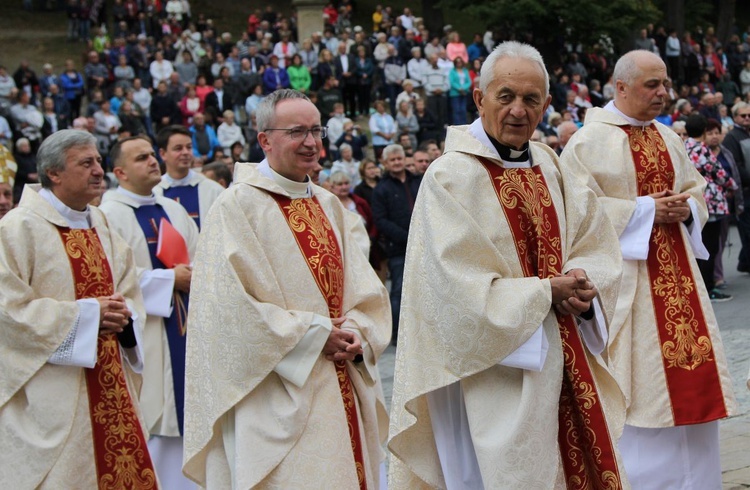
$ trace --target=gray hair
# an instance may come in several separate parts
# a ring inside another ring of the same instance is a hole
[[[351,183],[351,179],[349,175],[342,171],[335,171],[328,177],[327,181],[333,184],[338,184],[346,180]]]
[[[612,78],[615,83],[619,80],[628,85],[632,85],[637,77],[641,74],[641,69],[638,63],[638,58],[645,56],[651,56],[661,60],[657,55],[647,50],[633,50],[622,56],[616,63],[614,69]]]
[[[507,41],[497,46],[488,57],[482,65],[480,76],[480,90],[484,93],[495,78],[495,66],[500,59],[506,57],[524,59],[538,64],[544,75],[544,97],[546,98],[549,94],[549,76],[543,58],[537,49],[527,44],[521,43],[514,41]]]
[[[673,122],[671,127],[673,130],[680,129],[685,129],[686,123],[685,121],[679,120],[674,122]]]
[[[348,150],[353,151],[353,150],[352,146],[347,143],[342,143],[338,148],[340,153],[344,151],[344,150]]]
[[[385,147],[382,153],[382,159],[387,160],[390,158],[391,154],[398,153],[404,156],[406,155],[402,146],[398,144],[392,144]]]
[[[39,149],[37,155],[37,166],[40,183],[45,188],[51,188],[53,184],[46,172],[53,170],[64,171],[66,164],[67,152],[70,148],[92,146],[96,147],[96,139],[94,135],[85,131],[70,129],[65,129],[54,133],[44,140]]]
[[[731,112],[733,117],[736,117],[740,110],[750,107],[750,104],[741,101],[737,103],[732,107]]]
[[[262,132],[272,127],[275,114],[275,109],[278,103],[284,100],[298,99],[302,99],[310,102],[310,100],[304,93],[291,89],[281,89],[273,92],[261,100],[255,112],[257,127]]]

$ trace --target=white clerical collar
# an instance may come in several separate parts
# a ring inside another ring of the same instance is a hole
[[[267,160],[266,158],[257,165],[258,171],[264,176],[272,180],[289,194],[291,198],[295,199],[302,198],[308,198],[312,196],[312,190],[310,185],[311,181],[309,176],[305,182],[298,182],[290,180],[273,170]]]
[[[469,133],[473,136],[494,155],[496,159],[502,161],[505,168],[528,168],[532,166],[531,160],[520,162],[508,162],[502,159],[494,145],[493,145],[482,124],[481,118],[477,118],[469,127]],[[530,155],[530,148],[529,150],[528,149]]]
[[[170,184],[171,187],[175,187],[184,186],[190,185],[190,181],[194,178],[195,173],[191,168],[188,173],[184,178],[178,179],[171,177],[168,173],[163,176],[165,181]]]
[[[116,192],[120,193],[126,196],[141,206],[152,205],[156,205],[156,198],[153,193],[149,196],[144,196],[137,194],[125,189],[121,186],[116,189]]]
[[[90,216],[90,209],[88,205],[84,211],[76,211],[65,204],[47,188],[43,188],[39,191],[39,195],[47,201],[67,222],[70,228],[75,229],[87,229],[91,228],[89,216]]]
[[[615,104],[613,99],[604,108],[604,110],[607,110],[618,115],[627,121],[632,126],[639,126],[643,127],[652,125],[652,121],[640,121],[628,116],[618,109]]]

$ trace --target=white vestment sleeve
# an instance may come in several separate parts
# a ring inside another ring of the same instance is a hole
[[[456,382],[447,386],[431,392],[426,395],[432,428],[440,462],[447,490],[484,490],[484,486],[470,431],[463,395],[460,382]]]
[[[589,320],[583,319],[579,317],[579,329],[583,339],[590,352],[594,355],[598,355],[602,353],[608,342],[608,334],[606,321],[603,314],[600,302],[598,295],[592,303],[594,310],[594,316]]]
[[[175,274],[173,269],[156,269],[143,271],[139,281],[143,296],[145,309],[147,314],[166,318],[170,316],[172,312],[172,302],[175,279]]]
[[[282,377],[299,387],[304,385],[328,338],[332,329],[332,324],[330,318],[314,314],[312,322],[309,329],[300,341],[275,367],[274,371]]]
[[[143,369],[143,361],[144,357],[142,335],[141,333],[142,325],[139,325],[139,318],[136,312],[131,308],[134,335],[136,339],[136,346],[129,348],[121,348],[124,358],[135,373],[141,374]]]
[[[641,196],[636,199],[636,207],[627,225],[619,237],[622,255],[624,260],[646,260],[648,256],[650,238],[653,226],[655,215],[655,200],[648,196]]]
[[[702,232],[699,219],[697,204],[691,196],[688,201],[693,219],[691,224],[686,227],[688,231],[688,239],[696,259],[708,260],[710,255],[702,241]]]
[[[517,349],[512,352],[504,359],[498,363],[502,366],[512,367],[520,369],[527,369],[530,371],[541,371],[544,366],[544,362],[547,358],[547,351],[549,351],[549,342],[543,328],[540,324],[539,327],[531,338],[525,342]]]
[[[96,365],[100,317],[100,306],[98,300],[94,298],[88,298],[75,301],[80,308],[74,325],[63,342],[48,360],[49,363],[54,364],[92,368]]]

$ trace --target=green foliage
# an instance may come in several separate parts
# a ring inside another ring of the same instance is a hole
[[[474,0],[442,0],[439,5],[465,11],[473,16],[484,20],[487,25],[499,28],[507,35],[514,34],[519,37],[531,34],[536,45],[550,47],[556,45],[562,38],[568,42],[592,45],[604,36],[609,36],[617,44],[622,40],[631,39],[635,30],[660,18],[661,14],[651,0],[493,0],[481,2]]]

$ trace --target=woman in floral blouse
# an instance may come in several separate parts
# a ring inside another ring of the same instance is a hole
[[[685,128],[688,135],[685,145],[689,157],[697,169],[706,180],[707,185],[704,191],[704,196],[709,214],[709,218],[702,231],[702,240],[709,253],[709,260],[698,260],[701,273],[711,300],[715,302],[731,300],[732,296],[721,292],[716,288],[713,274],[716,256],[719,246],[722,220],[728,219],[730,213],[727,197],[738,188],[737,184],[725,170],[704,142],[707,123],[706,118],[699,114],[693,114],[687,119]]]

